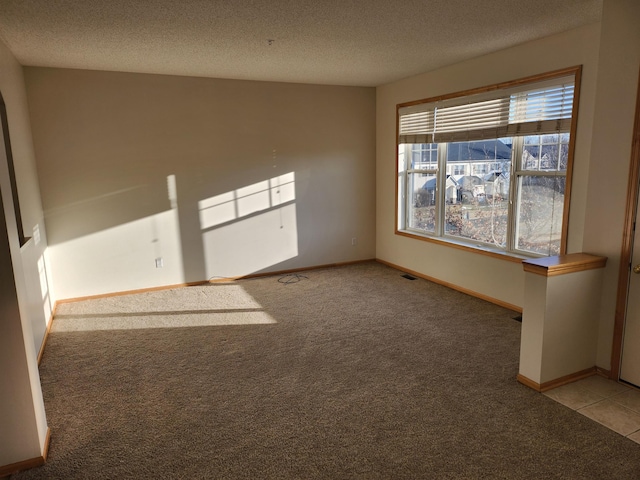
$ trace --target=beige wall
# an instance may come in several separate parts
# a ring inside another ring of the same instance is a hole
[[[0,175],[1,207],[0,224],[2,244],[0,248],[0,308],[2,313],[0,332],[0,433],[0,467],[42,456],[47,428],[37,366],[37,356],[51,312],[50,295],[44,275],[40,275],[39,265],[44,265],[44,253],[46,249],[46,237],[42,222],[42,212],[34,164],[33,149],[22,69],[8,49],[0,41],[0,90],[5,101],[23,223],[26,235],[30,236],[36,226],[40,232],[39,242],[32,239],[21,247],[19,239],[3,138],[0,136]]]
[[[25,73],[54,281],[59,299],[225,277],[373,258],[375,254],[375,89],[321,86],[39,68],[27,68]],[[163,268],[156,268],[156,258],[162,258]]]
[[[582,90],[577,132],[568,244],[569,252],[582,251],[586,206],[595,88],[598,69],[599,25],[594,24],[471,60],[380,87],[377,91],[377,230],[376,241],[378,258],[509,304],[523,306],[524,275],[521,264],[400,236],[394,234],[395,216],[395,126],[396,104],[503,82],[577,65],[583,65]]]
[[[21,307],[25,320],[29,322],[34,335],[35,348],[39,349],[42,343],[54,301],[45,272],[47,242],[42,210],[38,179],[36,169],[30,122],[22,67],[18,63],[5,45],[0,42],[0,89],[6,105],[11,146],[24,233],[25,237],[33,237],[18,250],[19,243],[15,242],[15,261],[21,263],[16,268]],[[3,160],[0,175],[0,184],[6,208],[13,210],[8,172]],[[12,212],[10,217],[15,218]]]
[[[592,140],[587,209],[588,213],[584,236],[584,250],[606,256],[609,260],[605,272],[600,318],[598,365],[610,369],[610,362],[620,255],[630,161],[634,118],[640,66],[640,3],[635,0],[604,1],[600,55],[595,103],[595,118]]]

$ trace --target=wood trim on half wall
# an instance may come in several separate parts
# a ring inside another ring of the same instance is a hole
[[[518,382],[539,392],[545,392],[552,389],[598,374],[597,367],[591,367],[591,368],[571,374],[540,384],[521,374],[516,375]]]

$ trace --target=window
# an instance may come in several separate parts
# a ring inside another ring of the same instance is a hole
[[[565,253],[572,153],[572,136],[575,130],[574,113],[577,103],[576,86],[579,82],[580,68],[574,68],[436,99],[398,105],[398,232],[410,236],[449,242],[480,250],[524,256],[555,255]]]
[[[486,163],[475,163],[477,164],[473,164],[473,174],[476,175],[483,175],[487,173],[488,173],[488,164]]]
[[[449,169],[452,173],[454,175],[465,175],[465,165],[463,164],[454,164],[456,165],[451,165]]]

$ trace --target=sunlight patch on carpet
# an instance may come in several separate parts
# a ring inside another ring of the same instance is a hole
[[[71,318],[56,318],[52,328],[52,332],[95,331],[141,329],[174,328],[214,326],[273,324],[277,323],[270,315],[262,311],[249,312],[244,311],[240,312],[232,312],[195,314],[161,315],[142,315],[128,316],[124,314],[116,316],[101,316],[97,318],[91,316]]]
[[[120,330],[242,325],[272,324],[277,323],[251,295],[238,285],[231,284],[215,284],[181,288],[177,290],[152,291],[134,295],[125,295],[61,304],[56,312],[51,331],[57,332]]]

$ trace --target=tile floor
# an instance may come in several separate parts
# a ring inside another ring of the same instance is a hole
[[[546,396],[590,418],[640,444],[640,390],[625,385],[600,376],[596,375],[544,392]]]

